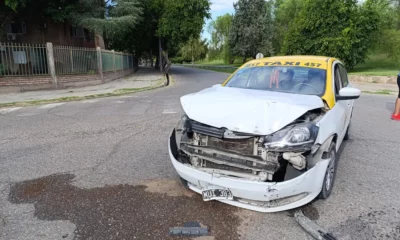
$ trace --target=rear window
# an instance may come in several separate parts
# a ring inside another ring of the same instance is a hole
[[[289,93],[321,96],[325,93],[326,75],[326,69],[298,66],[292,66],[288,67],[284,66],[262,66],[260,67],[246,67],[239,70],[232,76],[225,86],[229,87],[251,89]]]

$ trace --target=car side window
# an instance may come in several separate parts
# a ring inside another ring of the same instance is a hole
[[[334,67],[334,75],[335,89],[335,93],[338,94],[339,94],[339,91],[341,88],[342,87],[341,82],[339,67],[339,64],[336,64]]]
[[[348,78],[347,72],[343,65],[342,64],[338,64],[339,68],[341,81],[342,87],[347,87],[349,83]]]

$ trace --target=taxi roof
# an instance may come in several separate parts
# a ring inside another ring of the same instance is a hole
[[[305,55],[292,55],[288,56],[279,56],[267,57],[265,58],[252,60],[251,62],[263,61],[267,60],[276,61],[288,60],[295,61],[295,60],[302,61],[323,61],[328,62],[329,59],[331,59],[331,57],[323,56]]]

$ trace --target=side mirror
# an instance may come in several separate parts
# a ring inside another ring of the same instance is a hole
[[[361,94],[361,90],[357,89],[358,88],[349,87],[345,87],[340,90],[338,95],[336,95],[336,99],[337,101],[342,100],[352,100],[357,99],[359,98]]]

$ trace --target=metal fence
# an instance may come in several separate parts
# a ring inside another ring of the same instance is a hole
[[[102,60],[102,66],[103,72],[116,71],[120,70],[124,70],[132,68],[133,62],[133,60],[132,55],[124,53],[117,52],[106,50],[101,50]]]
[[[65,46],[56,46],[40,44],[1,43],[0,44],[0,76],[21,76],[46,75],[50,74],[48,63],[49,59],[48,53],[53,55],[54,61],[55,75],[91,74],[96,74],[100,72],[119,71],[133,68],[133,56],[130,54],[119,52],[89,48]],[[99,66],[100,61],[97,56],[101,56],[101,66]]]
[[[81,74],[94,74],[98,72],[97,51],[96,49],[92,48],[73,47],[67,46],[54,46],[54,59],[56,75]]]
[[[42,75],[47,75],[48,71],[46,46],[42,44],[30,44],[8,43],[0,43],[0,76],[19,76]]]

